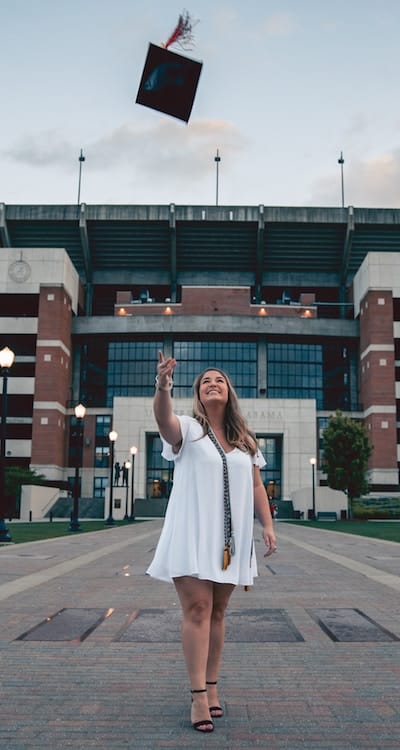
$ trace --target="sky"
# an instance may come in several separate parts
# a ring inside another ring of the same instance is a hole
[[[400,208],[400,121],[399,60],[400,0],[193,0],[193,5],[159,0],[0,0],[0,68],[2,87],[0,114],[0,201],[9,204],[74,204],[78,201],[79,169],[81,165],[80,201],[89,204],[148,204],[219,205],[310,206],[342,206],[374,207]],[[193,49],[184,51],[175,45],[169,49],[204,63],[189,124],[135,103],[149,42],[160,45],[166,42],[185,8],[195,21]],[[221,159],[218,168],[214,158],[218,149]],[[86,161],[79,164],[81,148]],[[342,151],[345,164],[337,163]]]

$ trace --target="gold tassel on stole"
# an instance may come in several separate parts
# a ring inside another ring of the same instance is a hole
[[[222,570],[226,570],[230,564],[231,558],[230,550],[229,545],[225,545],[223,553],[223,561]]]

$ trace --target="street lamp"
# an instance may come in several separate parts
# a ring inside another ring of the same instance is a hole
[[[132,458],[131,465],[132,472],[131,473],[131,509],[129,521],[135,521],[135,514],[134,491],[134,466],[135,456],[138,450],[136,446],[131,446],[130,453]]]
[[[0,351],[0,368],[3,379],[2,404],[1,427],[0,454],[0,542],[11,542],[12,540],[4,518],[6,513],[5,506],[5,466],[6,444],[7,408],[7,386],[8,372],[14,363],[15,355],[7,346]]]
[[[131,467],[131,463],[128,459],[124,464],[124,479],[126,488],[125,505],[125,510],[124,521],[128,521],[129,520],[128,509],[128,482],[129,470]]]
[[[72,516],[68,531],[75,532],[82,530],[79,523],[79,497],[80,493],[79,478],[79,472],[82,458],[81,455],[83,431],[83,422],[86,412],[86,407],[80,403],[75,407],[74,411],[76,419],[75,461],[75,474],[73,490],[73,509]]]
[[[114,430],[109,432],[110,450],[110,480],[109,503],[109,514],[105,524],[110,526],[114,525],[113,510],[113,482],[114,460],[114,449],[115,443],[118,437],[118,433]]]
[[[315,521],[316,517],[316,505],[315,484],[315,469],[317,461],[316,457],[312,457],[311,459],[310,457],[310,462],[312,469],[312,517]]]

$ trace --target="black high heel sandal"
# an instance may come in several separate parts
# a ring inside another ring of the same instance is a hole
[[[192,727],[196,730],[205,733],[211,733],[214,729],[214,722],[209,719],[205,719],[196,722],[192,722]],[[205,693],[208,691],[205,689],[192,689],[190,694]],[[193,697],[192,700],[193,703]]]
[[[209,708],[210,714],[212,718],[220,718],[223,716],[224,712],[222,707],[218,705],[214,706],[210,706]],[[217,681],[208,681],[207,680],[206,685],[217,685]]]

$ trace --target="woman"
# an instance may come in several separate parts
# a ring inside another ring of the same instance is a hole
[[[194,729],[204,732],[214,731],[213,719],[224,715],[216,691],[224,641],[224,614],[235,585],[251,586],[257,570],[253,546],[253,514],[254,508],[260,521],[268,555],[276,550],[276,541],[267,497],[259,469],[266,463],[257,448],[256,440],[240,413],[237,397],[228,376],[218,369],[210,368],[199,375],[194,382],[193,417],[176,415],[173,411],[171,395],[173,372],[177,361],[160,353],[157,371],[154,413],[163,443],[163,457],[175,461],[174,480],[164,525],[153,560],[147,572],[153,577],[174,583],[183,612],[182,645],[192,693],[191,721]]]

